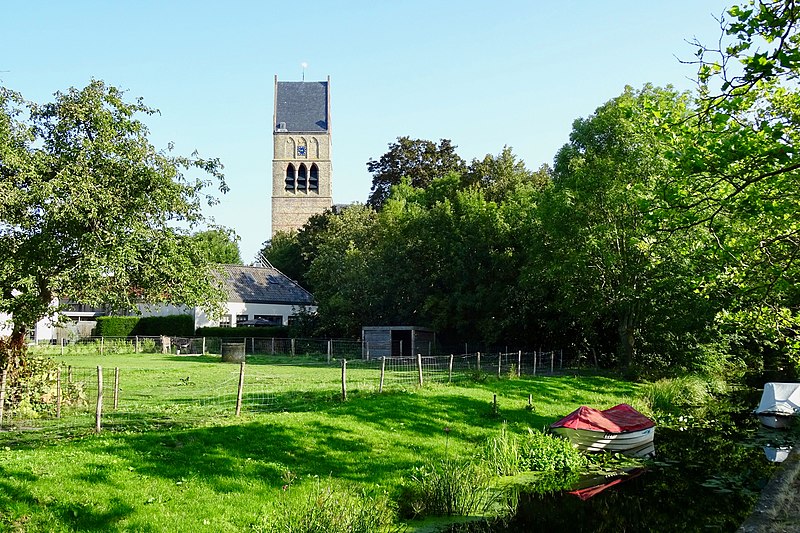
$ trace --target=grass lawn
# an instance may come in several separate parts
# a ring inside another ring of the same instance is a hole
[[[229,403],[236,389],[220,394],[212,384],[238,380],[238,366],[221,364],[218,357],[179,357],[149,354],[121,354],[104,356],[71,356],[60,359],[77,369],[102,365],[104,369],[121,368],[120,413],[99,436],[88,432],[93,425],[66,436],[32,432],[23,439],[9,433],[0,436],[0,531],[253,531],[268,523],[276,506],[287,505],[320,482],[350,484],[367,491],[396,497],[404,478],[427,459],[443,457],[468,458],[477,454],[488,437],[496,435],[504,424],[511,432],[543,427],[585,403],[603,408],[622,402],[633,402],[635,384],[601,376],[569,376],[503,379],[463,380],[452,385],[396,386],[378,395],[374,370],[354,369],[347,402],[340,401],[340,367],[300,364],[268,365],[268,359],[248,358],[247,375],[285,399],[268,412],[245,411],[241,417],[234,417]],[[533,395],[534,410],[526,409],[529,394]],[[498,400],[498,412],[491,406],[494,393]],[[191,397],[191,410],[180,409]],[[197,417],[198,409],[214,416]]]

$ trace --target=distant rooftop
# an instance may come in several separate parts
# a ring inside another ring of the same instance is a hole
[[[228,301],[234,302],[302,305],[314,305],[313,295],[275,268],[237,265],[221,265],[218,274],[228,295]]]
[[[276,122],[275,127],[276,131],[299,132],[328,132],[328,82],[276,82],[276,108],[275,112]]]

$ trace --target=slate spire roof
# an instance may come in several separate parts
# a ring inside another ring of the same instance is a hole
[[[329,104],[328,99],[328,88],[329,82],[324,81],[316,82],[280,82],[276,80],[275,111],[276,131],[284,131],[294,133],[308,133],[327,132],[329,128],[328,119]]]
[[[233,265],[219,265],[217,273],[223,284],[230,302],[302,305],[315,305],[313,295],[274,267]]]

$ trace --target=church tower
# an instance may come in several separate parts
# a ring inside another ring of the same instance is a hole
[[[279,82],[275,75],[273,136],[274,146],[272,172],[272,235],[279,231],[298,230],[312,215],[323,212],[332,206],[331,174],[330,80],[317,82]]]

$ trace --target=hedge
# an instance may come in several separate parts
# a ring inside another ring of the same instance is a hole
[[[171,315],[167,316],[140,317],[136,316],[102,316],[97,318],[97,325],[94,332],[95,336],[110,337],[151,336],[158,336],[162,335],[190,337],[194,332],[194,318],[190,315]]]
[[[250,327],[245,326],[243,327],[202,327],[197,329],[196,336],[205,337],[236,338],[247,338],[251,337],[264,338],[287,338],[289,329],[287,326]]]

